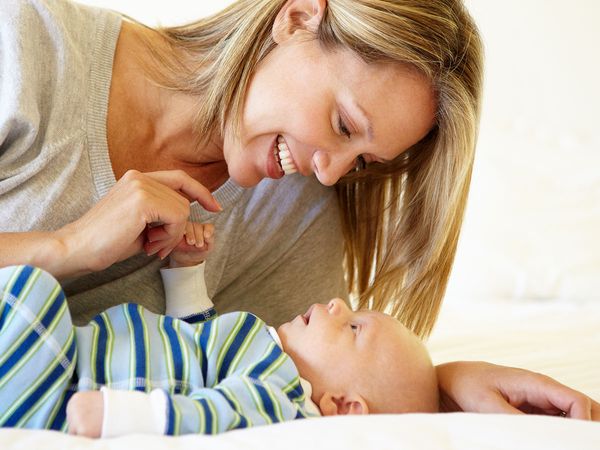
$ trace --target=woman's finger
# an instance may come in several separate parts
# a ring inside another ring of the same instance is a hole
[[[536,377],[535,381],[537,389],[529,389],[527,397],[528,403],[545,410],[563,411],[567,417],[575,418],[585,420],[591,420],[591,412],[592,406],[591,399],[582,393],[568,387],[549,377],[539,374],[534,374]]]
[[[163,171],[146,173],[147,176],[185,195],[189,200],[196,201],[205,209],[212,212],[218,212],[223,209],[212,194],[206,187],[183,171],[177,170]]]

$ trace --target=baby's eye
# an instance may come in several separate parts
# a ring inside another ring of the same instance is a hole
[[[350,326],[353,332],[355,333],[357,332],[359,327],[357,326],[359,325],[351,324],[350,325]]]

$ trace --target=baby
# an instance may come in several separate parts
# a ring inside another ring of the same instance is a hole
[[[155,314],[134,304],[118,305],[100,314],[84,327],[73,327],[60,285],[50,274],[28,266],[0,268],[0,426],[64,430],[89,437],[114,436],[135,432],[168,434],[217,433],[233,429],[321,415],[415,412],[437,412],[438,402],[435,371],[427,352],[418,338],[390,316],[370,311],[352,312],[341,299],[313,305],[303,314],[275,330],[250,313],[238,312],[215,317],[203,283],[203,265],[163,270],[168,310],[177,311],[185,320]],[[174,252],[170,264],[181,267],[196,262],[206,254],[199,250],[194,261],[189,252]],[[172,298],[174,291],[200,294],[200,299]],[[200,248],[206,250],[212,242],[209,237]]]

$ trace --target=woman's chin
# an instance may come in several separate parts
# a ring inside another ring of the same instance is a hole
[[[257,185],[264,177],[257,176],[256,174],[252,174],[247,171],[242,170],[238,171],[232,170],[230,168],[229,173],[230,178],[239,186],[243,188],[251,188]]]

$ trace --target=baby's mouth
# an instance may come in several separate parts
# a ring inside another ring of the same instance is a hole
[[[279,135],[273,149],[274,155],[277,162],[283,172],[287,175],[292,174],[298,172],[298,169],[292,158],[291,153],[285,141],[281,135]]]
[[[302,316],[303,319],[306,325],[308,325],[309,324],[311,315],[315,305],[314,304],[309,307],[309,308]]]

